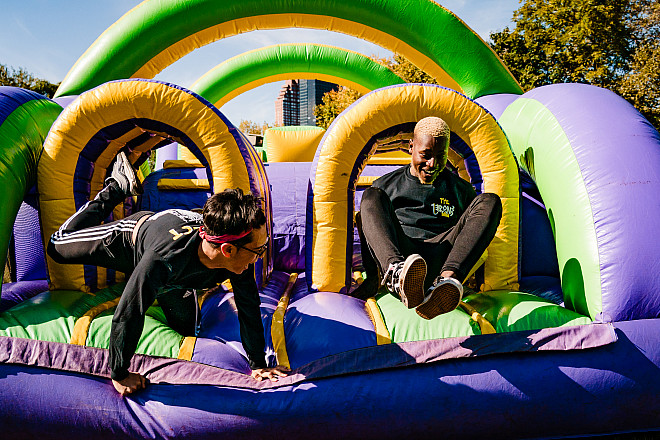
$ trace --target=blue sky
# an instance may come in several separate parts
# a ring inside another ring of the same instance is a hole
[[[139,4],[141,0],[4,0],[0,20],[0,64],[24,68],[36,76],[56,83],[61,81],[74,63],[101,33],[132,8]],[[368,55],[389,56],[390,52],[378,46],[343,34],[305,29],[288,29],[286,30],[259,31],[242,34],[213,43],[191,53],[164,70],[155,78],[188,87],[198,78],[224,60],[247,51],[274,44],[301,42],[329,44],[349,49]],[[440,4],[456,14],[484,39],[488,40],[490,32],[500,30],[511,24],[513,13],[519,6],[519,0],[439,0]],[[249,119],[258,122],[274,123],[274,101],[283,82],[279,82],[259,87],[243,94],[226,104],[221,110],[237,126],[241,119]]]

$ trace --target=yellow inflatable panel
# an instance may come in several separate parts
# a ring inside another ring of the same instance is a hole
[[[309,126],[297,126],[295,127],[279,127],[267,129],[264,134],[264,144],[267,154],[268,162],[311,162],[314,158],[316,150],[325,132],[324,128]]]

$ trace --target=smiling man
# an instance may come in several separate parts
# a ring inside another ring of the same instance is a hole
[[[351,295],[364,299],[371,297],[382,283],[409,308],[414,308],[421,317],[429,319],[452,310],[458,306],[463,294],[462,282],[492,240],[501,218],[501,201],[497,195],[488,193],[477,195],[471,185],[446,168],[450,131],[445,121],[437,117],[426,117],[416,124],[410,145],[411,163],[379,178],[363,193],[360,210],[362,255],[367,278]]]
[[[143,329],[146,311],[157,299],[170,326],[182,335],[195,335],[198,309],[195,291],[215,287],[227,279],[231,281],[238,313],[242,344],[247,354],[253,377],[257,380],[268,379],[275,381],[280,376],[286,376],[287,369],[283,367],[267,368],[265,357],[265,337],[261,319],[259,294],[254,276],[253,264],[267,249],[269,241],[260,199],[239,189],[229,189],[211,196],[206,202],[201,215],[190,211],[171,209],[157,213],[142,211],[120,220],[101,225],[115,207],[127,197],[141,193],[141,185],[124,153],[120,152],[104,188],[93,200],[88,202],[53,234],[48,245],[48,255],[59,263],[90,264],[125,272],[128,279],[112,319],[109,362],[114,388],[124,396],[146,387],[146,378],[128,369]]]

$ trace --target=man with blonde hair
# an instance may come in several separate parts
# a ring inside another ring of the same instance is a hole
[[[426,117],[417,122],[410,145],[411,163],[379,178],[363,193],[360,213],[363,264],[367,273],[367,280],[351,294],[362,299],[369,298],[382,283],[409,308],[414,308],[422,318],[430,319],[455,309],[462,299],[463,291],[462,283],[494,237],[502,213],[501,202],[497,195],[488,193],[477,195],[471,185],[446,168],[450,131],[445,121],[437,117]]]

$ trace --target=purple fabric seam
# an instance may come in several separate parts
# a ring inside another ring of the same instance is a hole
[[[295,385],[308,380],[430,363],[453,359],[470,358],[492,355],[523,352],[580,350],[600,347],[616,342],[617,338],[613,324],[607,323],[516,332],[390,344],[357,349],[321,358],[295,370],[288,376],[275,383],[267,381],[257,382],[247,375],[189,361],[135,354],[131,362],[130,369],[146,376],[151,383],[223,386],[259,390]],[[108,350],[60,343],[8,337],[0,337],[0,362],[61,370],[109,378]]]

